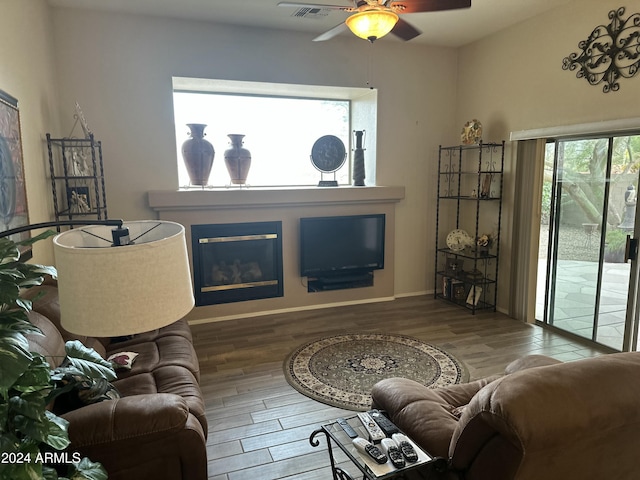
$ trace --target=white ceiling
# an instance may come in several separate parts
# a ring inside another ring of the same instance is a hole
[[[309,33],[309,40],[342,22],[349,15],[340,11],[323,11],[328,16],[319,18],[303,18],[291,17],[297,9],[276,6],[280,0],[48,0],[50,5],[58,7],[71,7],[116,12],[132,13],[188,19],[194,19],[236,25],[305,32]],[[567,3],[573,0],[472,0],[472,8],[440,12],[406,14],[402,17],[424,33],[410,42],[442,46],[458,47]],[[352,6],[351,0],[322,0],[316,3]],[[378,41],[399,41],[392,34]],[[311,3],[315,0],[302,0],[303,3]]]

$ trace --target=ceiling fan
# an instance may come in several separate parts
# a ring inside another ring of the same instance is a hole
[[[313,41],[326,41],[349,29],[356,35],[372,42],[390,32],[405,41],[410,40],[422,34],[419,30],[397,15],[402,14],[439,11],[467,8],[471,7],[471,0],[352,0],[353,6],[315,4],[291,2],[279,2],[277,6],[284,7],[328,9],[353,13],[342,23],[313,39]]]

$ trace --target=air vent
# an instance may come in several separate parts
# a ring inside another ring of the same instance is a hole
[[[316,19],[323,18],[327,16],[330,10],[328,9],[307,7],[303,7],[295,11],[292,15],[294,17]]]

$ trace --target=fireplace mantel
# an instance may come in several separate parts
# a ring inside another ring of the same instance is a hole
[[[160,219],[178,222],[185,226],[189,251],[191,258],[191,230],[193,225],[220,224],[232,224],[246,222],[278,221],[282,223],[284,296],[280,297],[196,307],[186,318],[193,322],[205,322],[288,311],[313,309],[332,306],[390,300],[394,299],[395,255],[395,206],[405,198],[405,188],[396,186],[373,186],[367,187],[248,188],[148,191],[149,206],[157,212]],[[299,218],[313,217],[371,214],[380,213],[386,215],[385,254],[385,269],[375,271],[373,287],[314,293],[307,292],[307,277],[300,277],[299,254]]]
[[[259,208],[297,206],[306,205],[346,205],[376,203],[395,203],[403,199],[405,195],[405,187],[397,186],[373,186],[369,187],[303,187],[281,188],[248,188],[171,190],[151,191],[147,193],[150,206],[156,211],[195,210],[201,209],[210,210],[237,208]]]

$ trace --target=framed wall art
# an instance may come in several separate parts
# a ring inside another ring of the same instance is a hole
[[[29,224],[26,190],[25,183],[18,100],[0,89],[0,230],[6,230]],[[11,237],[14,242],[30,238],[30,232],[24,232]],[[21,259],[31,258],[32,252],[30,247],[21,247]]]

